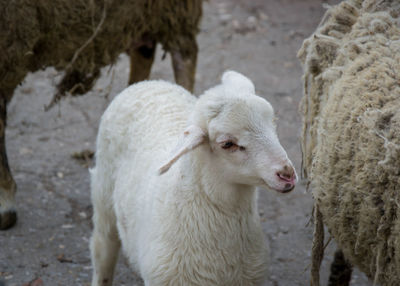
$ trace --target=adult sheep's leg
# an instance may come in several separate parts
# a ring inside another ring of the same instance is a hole
[[[142,43],[133,43],[129,51],[130,59],[130,69],[129,84],[131,84],[144,80],[148,79],[154,59],[156,46],[156,42],[148,39],[144,39]]]
[[[193,92],[194,87],[196,66],[198,49],[196,39],[194,38],[189,40],[189,45],[185,49],[181,48],[180,49],[171,51],[172,62],[176,84],[177,83],[182,86],[191,92]]]
[[[7,96],[0,92],[0,229],[3,230],[7,229],[11,227],[16,223],[17,217],[15,206],[15,199],[16,185],[14,180],[11,174],[6,153],[5,138],[6,118],[7,114],[6,109],[7,107]],[[10,95],[8,98],[12,98]]]
[[[352,267],[350,263],[346,260],[341,250],[337,250],[334,256],[334,260],[331,265],[331,271],[329,279],[328,286],[348,286],[350,283],[352,271]]]

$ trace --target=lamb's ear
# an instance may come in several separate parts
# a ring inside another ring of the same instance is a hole
[[[253,82],[248,78],[242,74],[239,73],[234,71],[225,71],[222,77],[222,84],[230,87],[237,91],[244,91],[249,92],[254,94],[255,92],[255,88]]]
[[[172,155],[170,159],[158,170],[160,175],[168,171],[171,166],[183,155],[188,152],[194,149],[206,141],[206,135],[203,130],[199,127],[195,125],[191,125],[183,132],[183,137],[176,150]]]

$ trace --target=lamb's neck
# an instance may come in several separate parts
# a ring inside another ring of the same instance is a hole
[[[220,172],[208,157],[213,155],[205,147],[200,147],[181,158],[180,166],[180,170],[182,181],[182,186],[186,193],[188,191],[201,198],[202,197],[210,201],[210,203],[222,210],[235,213],[243,211],[248,212],[252,212],[256,210],[256,191],[255,187],[247,185],[236,184],[228,182],[222,177]]]

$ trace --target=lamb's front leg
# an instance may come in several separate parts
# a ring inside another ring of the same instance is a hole
[[[6,110],[7,106],[7,97],[0,90],[0,230],[4,230],[10,228],[16,223],[17,217],[15,206],[15,199],[16,185],[14,180],[11,174],[6,153],[5,138],[6,118],[7,114]]]

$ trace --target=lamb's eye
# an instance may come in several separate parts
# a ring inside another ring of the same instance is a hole
[[[236,143],[235,145],[232,141],[228,141],[224,143],[223,142],[222,148],[224,149],[228,149],[236,145]]]

